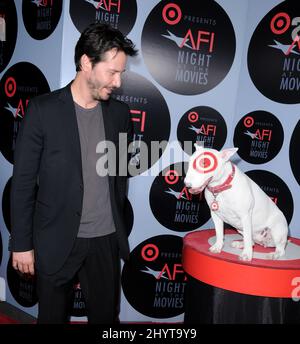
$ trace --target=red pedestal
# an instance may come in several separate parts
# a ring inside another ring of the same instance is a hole
[[[197,280],[216,287],[244,294],[269,297],[286,298],[291,298],[295,296],[295,288],[300,282],[300,239],[290,238],[290,242],[287,244],[286,255],[287,258],[283,257],[278,260],[268,260],[263,258],[268,253],[274,251],[274,248],[264,248],[258,245],[254,245],[254,257],[251,262],[246,262],[239,260],[238,253],[242,251],[237,249],[232,249],[232,252],[228,249],[218,254],[212,254],[209,250],[215,235],[215,230],[202,230],[189,233],[183,238],[183,267],[188,274]],[[224,234],[229,247],[231,237],[236,240],[237,232],[233,230],[226,230]]]

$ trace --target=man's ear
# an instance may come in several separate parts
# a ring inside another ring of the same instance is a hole
[[[85,54],[83,54],[80,59],[81,66],[81,70],[83,71],[87,71],[91,70],[92,65],[90,60],[88,56]]]
[[[232,148],[228,148],[221,151],[221,157],[224,161],[228,161],[238,150],[238,148],[234,147]]]

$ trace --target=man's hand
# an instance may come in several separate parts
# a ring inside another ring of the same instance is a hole
[[[18,270],[22,273],[28,273],[32,275],[34,275],[34,252],[35,251],[31,250],[30,251],[22,252],[13,252],[12,255],[12,265],[14,269]]]

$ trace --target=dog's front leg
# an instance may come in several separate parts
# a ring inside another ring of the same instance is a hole
[[[214,245],[213,245],[209,248],[210,252],[215,253],[220,253],[223,247],[224,243],[224,222],[217,216],[215,212],[211,211],[211,216],[215,226],[216,236],[216,241]]]
[[[252,260],[253,252],[252,230],[252,218],[251,213],[253,212],[250,212],[250,214],[244,216],[242,220],[243,231],[243,235],[244,247],[242,252],[239,258],[244,261],[250,261]]]

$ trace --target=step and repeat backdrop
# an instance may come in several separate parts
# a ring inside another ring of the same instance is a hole
[[[300,144],[300,43],[298,36],[300,29],[300,4],[293,1],[267,0],[263,1],[207,0],[96,0],[0,0],[0,193],[1,199],[0,232],[0,276],[6,280],[6,293],[8,302],[35,316],[37,312],[36,282],[34,278],[20,276],[11,266],[8,243],[11,228],[9,211],[11,177],[13,166],[15,141],[30,98],[61,87],[70,82],[76,76],[73,58],[75,44],[82,30],[90,23],[96,21],[112,24],[134,41],[139,51],[138,58],[130,58],[121,88],[114,93],[113,97],[129,105],[135,132],[135,145],[131,153],[130,165],[136,176],[130,178],[126,214],[127,228],[131,250],[130,261],[122,264],[121,322],[179,322],[183,320],[186,277],[181,261],[182,237],[193,230],[213,228],[209,210],[202,196],[191,196],[184,187],[183,180],[189,156],[193,151],[193,142],[204,141],[207,147],[219,149],[235,146],[239,148],[234,160],[272,199],[284,213],[288,221],[291,236],[300,237],[300,214],[294,210],[300,205],[300,156],[297,151]],[[79,281],[74,279],[74,303],[70,313],[75,320],[85,321],[85,304]]]

